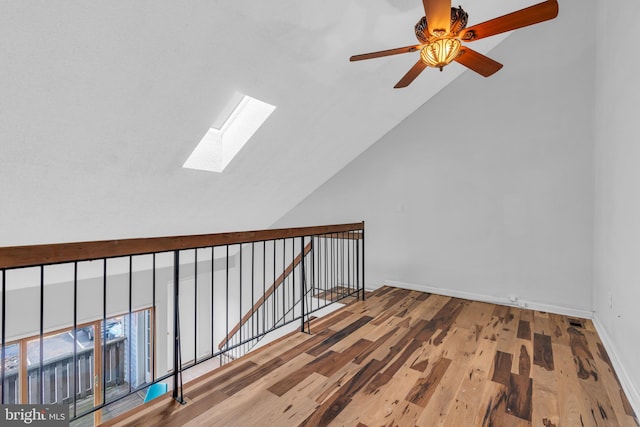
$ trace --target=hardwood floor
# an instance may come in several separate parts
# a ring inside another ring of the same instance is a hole
[[[590,320],[570,319],[563,316],[386,287],[369,294],[366,301],[358,301],[311,323],[312,335],[294,333],[185,386],[186,405],[180,405],[167,397],[144,405],[132,415],[115,419],[104,425],[131,426],[309,426],[329,425],[342,426],[525,426],[638,426],[638,422],[620,386],[608,356]]]

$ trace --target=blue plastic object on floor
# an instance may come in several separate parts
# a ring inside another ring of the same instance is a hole
[[[167,384],[161,383],[157,383],[153,384],[148,388],[145,396],[144,403],[156,398],[167,392],[168,388]]]

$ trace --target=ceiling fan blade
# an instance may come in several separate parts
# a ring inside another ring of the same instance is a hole
[[[460,54],[455,60],[455,61],[480,74],[485,77],[489,77],[503,67],[502,64],[465,46],[461,48]]]
[[[428,66],[420,59],[402,78],[393,88],[402,88],[407,86]]]
[[[405,53],[413,52],[419,50],[420,45],[412,45],[414,46],[409,46],[398,48],[369,53],[356,55],[350,57],[350,61],[356,61],[369,59],[387,56]]]
[[[433,35],[440,37],[449,33],[451,21],[451,0],[423,0],[423,4],[429,32]],[[440,34],[439,31],[445,31]]]
[[[473,26],[462,30],[459,34],[460,39],[467,42],[477,40],[516,29],[546,21],[555,18],[558,14],[558,5],[557,0],[548,0],[543,2],[520,10]]]

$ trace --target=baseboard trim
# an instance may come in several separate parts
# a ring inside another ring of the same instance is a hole
[[[415,284],[391,280],[384,280],[384,285],[425,292],[447,296],[491,303],[540,311],[554,313],[574,317],[589,319],[593,319],[593,312],[586,310],[549,304],[532,301],[520,300],[513,301],[506,297],[500,297],[482,294],[472,293],[468,292]]]
[[[628,372],[618,357],[618,352],[609,335],[606,329],[595,312],[593,318],[593,323],[600,338],[608,354],[614,369],[620,381],[622,388],[626,395],[636,415],[640,417],[640,392],[631,379]]]

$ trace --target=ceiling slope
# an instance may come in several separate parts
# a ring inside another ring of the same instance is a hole
[[[26,0],[0,3],[0,225],[0,246],[11,245],[214,232],[267,227],[418,108],[465,70],[453,63],[442,72],[429,68],[408,89],[393,89],[393,85],[415,61],[417,53],[350,64],[348,58],[352,54],[414,43],[413,26],[422,14],[422,3],[414,0],[356,0],[316,2],[194,1],[71,2]],[[275,105],[277,109],[222,174],[182,169],[182,164],[214,121],[241,92]],[[464,6],[474,24],[537,2],[521,0],[505,3],[493,0]],[[485,53],[505,37],[499,36],[474,43],[474,49]],[[509,67],[509,57],[495,58]]]

